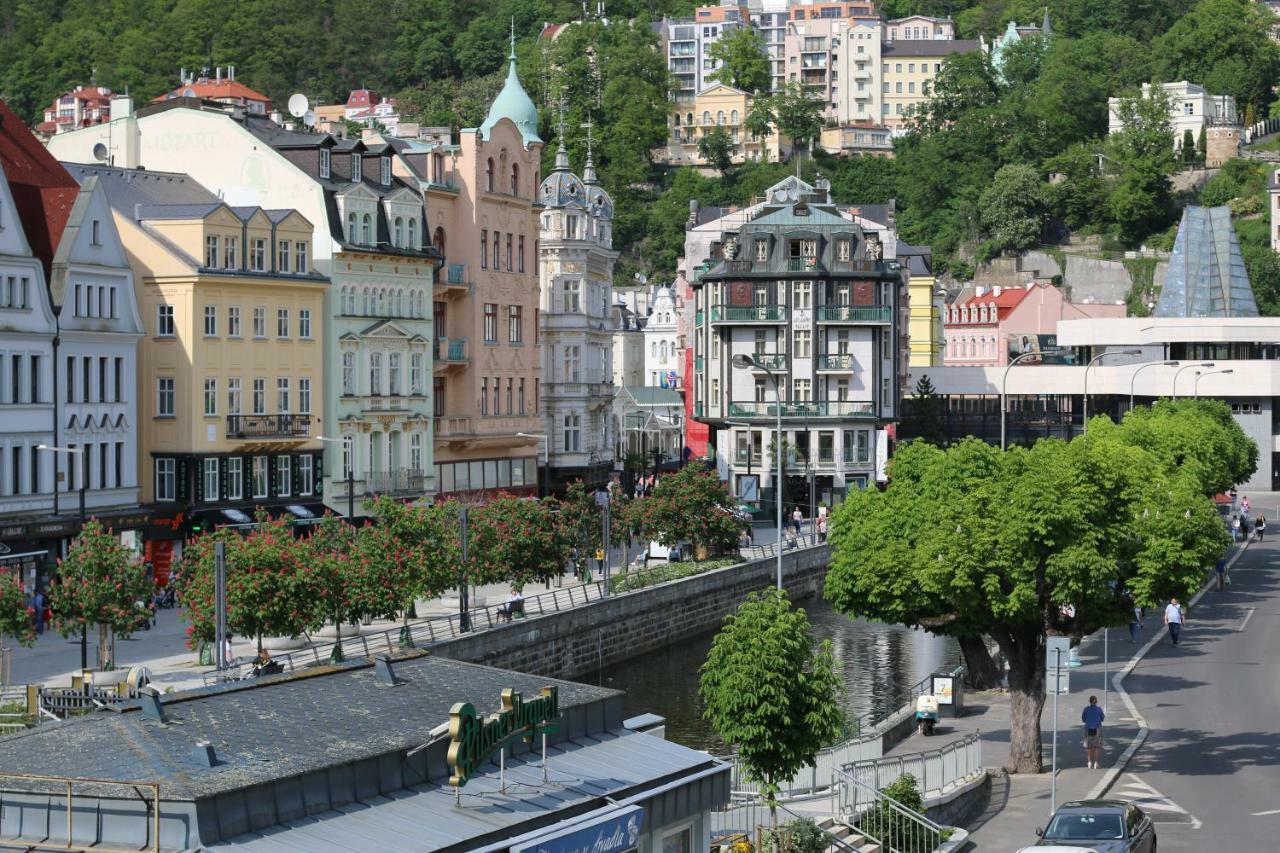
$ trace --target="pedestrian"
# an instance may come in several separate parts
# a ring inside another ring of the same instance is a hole
[[[1164,623],[1167,625],[1170,637],[1174,646],[1179,645],[1180,633],[1185,621],[1184,613],[1176,598],[1171,598],[1169,603],[1166,607],[1164,615]]]
[[[42,635],[44,630],[45,618],[45,599],[42,591],[38,587],[33,598],[34,610],[35,627],[37,635]]]
[[[827,519],[825,515],[819,517],[817,524],[818,540],[820,544],[825,543],[827,538]]]
[[[792,516],[792,525],[795,531],[797,537],[800,535],[803,521],[803,514],[799,506],[796,506],[793,511]]]
[[[1241,518],[1237,515],[1233,515],[1231,525],[1232,535],[1233,541],[1242,541],[1241,530]]]
[[[1231,502],[1231,506],[1234,510],[1238,496],[1238,490],[1233,486],[1228,492]]]
[[[1084,746],[1086,750],[1087,766],[1091,769],[1098,769],[1102,747],[1101,727],[1105,717],[1104,711],[1097,703],[1097,696],[1093,695],[1089,697],[1089,703],[1082,712],[1081,720],[1085,727]]]
[[[1215,566],[1215,572],[1217,583],[1217,590],[1222,591],[1224,586],[1227,561],[1225,557],[1220,557]]]
[[[1143,626],[1143,608],[1136,603],[1131,594],[1127,594],[1128,603],[1131,611],[1131,618],[1129,624],[1129,632],[1131,643],[1136,644],[1139,638],[1139,634],[1140,630]]]
[[[1241,501],[1241,511],[1243,515],[1247,517],[1250,512],[1250,502],[1247,496],[1244,496]]]
[[[224,636],[223,647],[222,651],[223,655],[224,666],[229,667],[235,665],[235,658],[232,647],[232,634],[228,631]]]
[[[1255,538],[1260,542],[1262,541],[1265,530],[1266,522],[1265,517],[1261,512],[1255,522]]]

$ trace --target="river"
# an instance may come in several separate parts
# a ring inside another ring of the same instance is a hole
[[[903,627],[848,619],[819,596],[798,603],[808,613],[814,638],[831,640],[837,669],[843,683],[841,706],[850,720],[872,710],[878,719],[902,705],[902,693],[934,670],[957,665],[963,660],[956,641]],[[698,674],[718,628],[586,676],[581,681],[627,691],[624,705],[628,717],[651,711],[666,718],[666,739],[697,749],[724,755],[730,751],[702,716],[703,706],[698,690]]]

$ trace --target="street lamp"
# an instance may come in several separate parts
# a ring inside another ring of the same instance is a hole
[[[1200,380],[1206,376],[1221,374],[1230,374],[1234,373],[1234,369],[1223,369],[1204,372],[1196,371],[1194,385],[1194,395],[1197,400],[1198,398],[1198,384]]]
[[[1087,436],[1088,418],[1088,376],[1090,368],[1097,362],[1109,355],[1117,355],[1134,356],[1143,354],[1140,349],[1130,349],[1114,352],[1103,352],[1091,358],[1086,365],[1083,380],[1083,431]]]
[[[783,532],[782,481],[783,464],[782,459],[782,402],[779,377],[773,371],[757,362],[752,356],[745,354],[737,354],[732,357],[731,361],[733,368],[748,370],[755,368],[763,370],[773,381],[775,390],[776,408],[776,429],[775,454],[777,461],[777,473],[775,485],[775,496],[777,533],[776,546],[777,555],[776,572],[776,589],[783,590],[783,567],[782,552]]]
[[[1203,363],[1194,363],[1180,367],[1175,373],[1172,386],[1172,397],[1175,401],[1178,397],[1177,390],[1177,384],[1180,373],[1186,370],[1196,368],[1211,368],[1215,367],[1215,363],[1211,362],[1205,362]]]
[[[355,506],[354,487],[354,436],[346,436],[338,438],[314,436],[314,439],[323,442],[343,445],[344,449],[349,449],[345,465],[348,500],[348,519],[354,531],[356,527],[354,507]]]
[[[1152,362],[1140,364],[1131,376],[1131,385],[1129,399],[1129,410],[1132,411],[1135,407],[1135,387],[1137,375],[1144,369],[1154,366],[1164,366],[1177,367],[1181,362],[1173,360],[1170,361]]]
[[[70,455],[79,455],[82,461],[80,482],[78,491],[80,524],[82,532],[86,521],[86,491],[89,474],[88,468],[89,459],[83,448],[67,448],[41,444],[37,444],[37,450],[55,453],[62,453]],[[82,625],[80,642],[81,664],[81,670],[88,669],[87,658],[87,625]]]
[[[547,495],[547,481],[549,478],[549,436],[544,434],[534,434],[522,432],[518,432],[517,437],[536,439],[544,442],[543,447],[543,475],[541,478],[541,497],[545,498]]]
[[[1024,359],[1049,355],[1057,355],[1062,353],[1063,349],[1050,349],[1045,351],[1023,353],[1015,357],[1006,367],[1002,377],[1000,397],[1000,403],[1001,417],[1000,421],[1001,431],[1000,448],[1005,451],[1007,445],[1007,416],[1006,393],[1007,379],[1010,369]]]

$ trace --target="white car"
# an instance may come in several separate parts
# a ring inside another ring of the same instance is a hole
[[[1036,845],[1034,846],[1021,848],[1017,853],[1098,853],[1094,848],[1078,847],[1054,846]]]

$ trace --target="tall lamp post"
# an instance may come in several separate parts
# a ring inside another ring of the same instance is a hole
[[[782,405],[779,378],[773,371],[757,362],[751,355],[737,354],[732,357],[731,363],[734,368],[748,370],[755,368],[763,370],[773,381],[775,390],[776,410],[776,427],[775,456],[777,460],[777,472],[775,486],[776,524],[777,535],[776,546],[777,557],[776,568],[776,587],[781,591],[783,587],[783,564],[782,553],[783,531],[782,476],[783,469],[782,452]]]
[[[82,532],[86,521],[86,491],[89,475],[89,459],[83,448],[69,448],[40,444],[36,448],[41,451],[79,456],[81,460],[81,469],[78,493],[80,522]],[[82,624],[80,643],[81,669],[88,669],[87,656],[87,626]]]
[[[1033,357],[1041,357],[1045,355],[1057,355],[1064,351],[1060,349],[1051,349],[1038,352],[1029,352],[1018,355],[1006,366],[1002,377],[1000,397],[1000,419],[1001,435],[1000,446],[1003,451],[1007,448],[1007,378],[1011,369],[1022,360]]]
[[[1182,366],[1175,372],[1172,387],[1172,398],[1176,400],[1178,398],[1177,385],[1180,374],[1186,370],[1197,368],[1211,368],[1215,367],[1215,363],[1211,362],[1205,362],[1201,363],[1195,363]]]
[[[354,485],[354,436],[345,436],[338,438],[319,436],[313,436],[314,439],[323,442],[343,445],[344,450],[348,450],[347,457],[345,461],[348,504],[348,520],[353,530],[353,536],[356,529]]]
[[[540,440],[543,444],[543,472],[540,481],[541,485],[540,492],[544,499],[547,495],[547,487],[550,473],[549,470],[549,436],[544,434],[534,434],[522,432],[518,432],[516,436],[520,437]]]
[[[1230,374],[1234,373],[1234,369],[1222,369],[1205,372],[1196,371],[1194,382],[1194,397],[1198,400],[1198,384],[1201,379],[1207,376],[1223,374]]]
[[[1132,356],[1141,355],[1141,349],[1129,349],[1127,350],[1100,353],[1092,357],[1086,365],[1083,380],[1083,431],[1087,436],[1088,422],[1088,377],[1090,368],[1108,355],[1119,355]]]
[[[1164,366],[1175,367],[1179,366],[1180,362],[1175,360],[1170,361],[1152,362],[1140,364],[1131,376],[1129,403],[1129,410],[1132,411],[1135,407],[1135,394],[1136,376],[1143,370],[1155,366]]]

